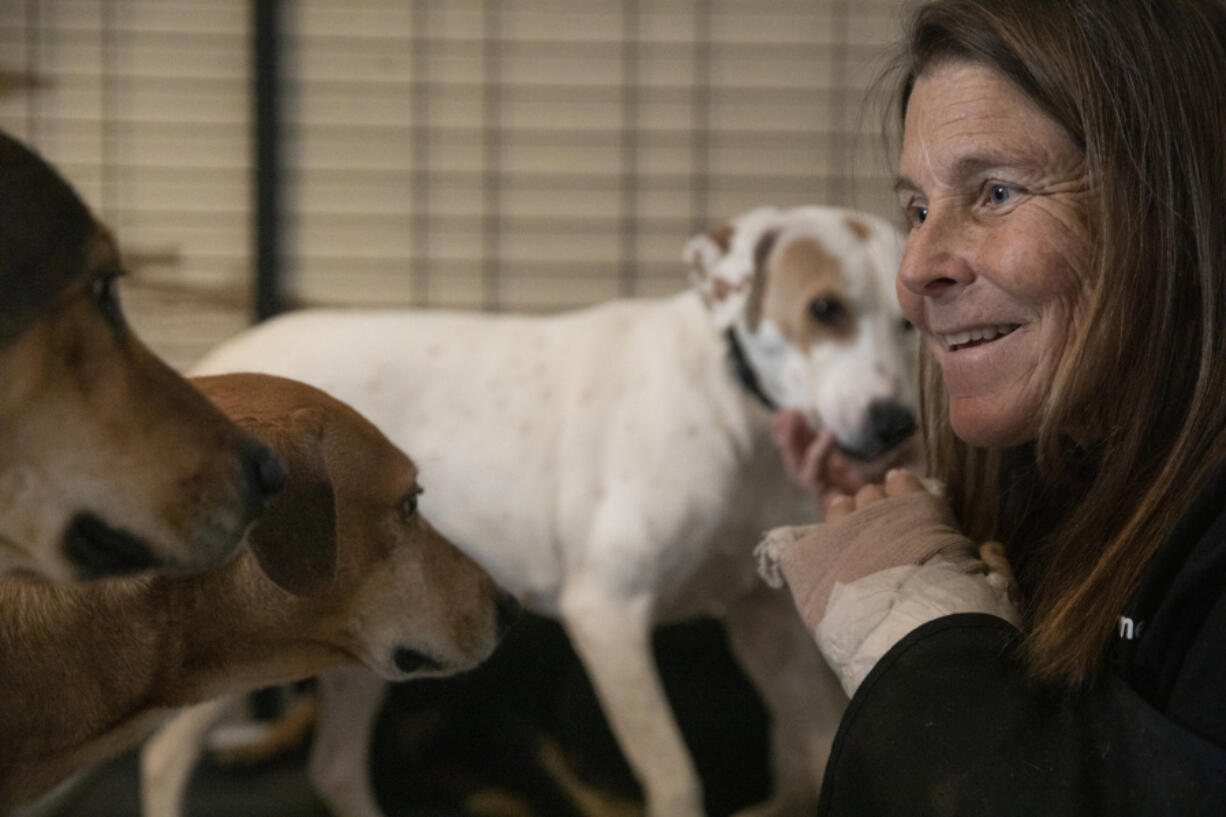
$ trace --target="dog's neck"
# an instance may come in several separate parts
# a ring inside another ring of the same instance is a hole
[[[778,409],[778,405],[763,389],[758,375],[746,353],[734,326],[730,326],[725,330],[724,334],[728,350],[729,360],[736,378],[747,391],[757,399],[759,403],[772,413]]]
[[[78,585],[59,585],[2,577],[0,587],[0,747],[0,811],[42,791],[75,769],[81,748],[120,730],[145,708],[144,702],[159,682],[160,657],[171,648],[165,611],[150,603],[147,580]]]
[[[122,751],[153,729],[168,710],[216,696],[304,678],[354,660],[320,640],[312,640],[319,627],[319,610],[287,594],[278,595],[245,553],[220,569],[193,576],[137,578],[73,585],[62,585],[0,578],[0,752],[0,812],[42,792],[76,770]],[[49,689],[66,691],[59,695],[48,695]]]
[[[274,585],[260,570],[252,557],[244,553],[225,568],[178,580],[182,621],[175,623],[181,629],[181,660],[171,693],[178,699],[167,702],[177,706],[227,693],[299,680],[356,660],[336,646],[336,639],[328,637],[344,625],[327,597],[297,598]]]

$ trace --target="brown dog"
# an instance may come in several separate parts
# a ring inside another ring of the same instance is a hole
[[[446,674],[471,667],[488,656],[519,606],[478,566],[437,533],[417,511],[418,477],[412,461],[355,411],[315,389],[292,381],[257,374],[198,379],[199,388],[242,426],[270,445],[287,466],[286,485],[248,535],[249,550],[219,569],[194,575],[134,577],[65,586],[14,578],[0,581],[0,811],[37,795],[78,769],[86,768],[133,745],[174,708],[222,695],[304,678],[334,667],[361,663],[388,680]]]
[[[116,279],[123,271],[115,243],[68,184],[44,161],[7,135],[0,133],[0,571],[19,567],[57,579],[86,578],[156,567],[204,567],[229,556],[266,497],[280,486],[282,470],[266,449],[244,434],[139,342],[124,322],[116,294]]]

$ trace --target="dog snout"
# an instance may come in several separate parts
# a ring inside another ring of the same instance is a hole
[[[501,639],[519,617],[522,611],[522,605],[511,593],[503,592],[496,602],[496,636]]]
[[[270,449],[253,438],[249,438],[243,443],[241,455],[246,482],[245,489],[250,516],[258,515],[263,506],[263,502],[280,491],[284,486],[286,478],[285,468]]]
[[[907,406],[892,400],[878,400],[868,406],[868,425],[872,448],[881,453],[892,450],[908,440],[915,432],[917,427],[915,415]]]

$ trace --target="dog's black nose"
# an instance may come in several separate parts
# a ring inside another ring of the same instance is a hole
[[[889,451],[903,443],[915,433],[917,426],[915,416],[908,407],[891,400],[879,400],[870,404],[868,410],[869,432],[873,444],[873,448],[882,453]]]
[[[406,674],[412,673],[421,670],[440,669],[441,665],[436,661],[423,653],[406,647],[399,647],[394,651],[393,661],[397,669]]]
[[[244,459],[252,486],[265,498],[274,495],[283,488],[286,478],[285,469],[270,449],[254,440],[250,440],[245,446]]]
[[[500,639],[518,618],[522,610],[522,606],[514,596],[509,593],[503,593],[496,602],[496,634]]]

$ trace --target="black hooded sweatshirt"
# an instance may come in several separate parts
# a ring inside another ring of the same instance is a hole
[[[974,817],[1226,817],[1226,474],[1217,475],[1151,562],[1139,590],[1121,615],[1107,670],[1095,685],[1081,690],[1041,686],[1029,680],[1019,653],[1019,633],[1002,619],[983,614],[953,614],[918,627],[885,655],[858,689],[841,723],[826,772],[819,809],[821,817],[917,816]]]

